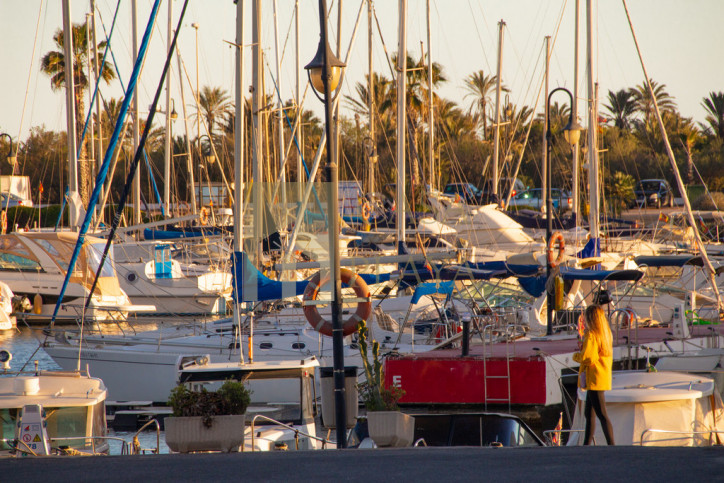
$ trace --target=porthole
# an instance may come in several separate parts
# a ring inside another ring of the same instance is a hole
[[[260,349],[271,349],[273,346],[274,345],[270,342],[261,342],[259,346]]]
[[[292,349],[298,349],[300,350],[305,348],[306,346],[306,344],[302,342],[296,342],[292,343]]]
[[[134,283],[138,280],[138,276],[136,272],[132,271],[126,274],[126,280],[130,283]]]

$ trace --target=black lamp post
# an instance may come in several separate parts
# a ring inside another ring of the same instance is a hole
[[[8,137],[10,145],[8,154],[7,159],[9,163],[13,166],[14,166],[17,160],[17,158],[16,154],[13,149],[13,142],[12,138],[9,134],[5,133],[0,133],[0,138],[4,137]]]
[[[327,164],[325,169],[327,178],[328,192],[329,248],[331,272],[331,282],[333,287],[331,307],[332,311],[333,376],[334,381],[336,434],[337,448],[346,448],[346,415],[342,317],[341,310],[341,276],[339,256],[338,173],[336,136],[332,132],[332,107],[334,99],[340,92],[333,93],[337,88],[345,64],[332,53],[327,41],[326,0],[319,0],[320,32],[320,40],[315,57],[305,68],[316,95],[325,104],[325,128],[327,148]]]
[[[569,90],[563,87],[559,87],[551,91],[547,97],[546,108],[547,117],[546,134],[546,145],[547,145],[545,165],[546,193],[546,235],[547,249],[552,251],[551,240],[553,228],[553,208],[551,182],[552,178],[551,173],[551,162],[552,136],[550,124],[550,100],[553,94],[559,91],[564,91],[568,94],[572,107],[573,103],[573,96]],[[577,122],[572,109],[571,110],[568,123],[563,129],[566,140],[572,146],[578,143],[580,135],[581,127]],[[547,326],[546,335],[552,335],[553,331],[553,308],[554,302],[551,290],[547,290]],[[546,256],[546,269],[547,279],[550,279],[552,266],[551,268],[550,256]]]

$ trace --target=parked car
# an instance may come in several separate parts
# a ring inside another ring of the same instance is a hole
[[[671,187],[667,181],[662,179],[648,179],[639,181],[634,190],[637,207],[643,207],[650,206],[659,208],[662,206],[674,207],[674,196]]]
[[[526,208],[536,210],[540,210],[542,205],[542,189],[536,188],[524,191],[511,198],[508,209],[515,210]],[[556,188],[551,188],[551,194],[552,202],[554,210],[561,211],[571,210],[572,200],[571,194],[567,191]]]
[[[480,205],[482,201],[482,192],[475,185],[468,183],[452,183],[446,185],[443,191],[443,194],[448,196],[455,197],[459,196],[460,199],[468,204]]]
[[[25,207],[32,207],[33,203],[31,200],[25,199],[15,194],[11,193],[2,193],[0,196],[0,209],[12,208],[20,206]]]
[[[500,178],[498,188],[498,198],[501,199],[506,197],[512,186],[512,192],[511,199],[521,192],[526,190],[525,186],[518,178]],[[482,194],[483,199],[487,202],[496,202],[493,196],[493,179],[488,179],[483,183]]]

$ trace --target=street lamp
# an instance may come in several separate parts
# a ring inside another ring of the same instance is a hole
[[[332,93],[337,89],[345,64],[336,57],[329,47],[326,17],[326,0],[319,0],[320,40],[316,54],[312,61],[304,67],[315,90],[315,95],[325,104],[325,128],[327,148],[327,164],[325,170],[327,175],[328,193],[329,243],[331,282],[333,287],[331,307],[332,311],[332,336],[336,434],[337,448],[346,448],[346,414],[342,316],[341,309],[341,274],[339,257],[338,176],[337,149],[336,136],[332,135],[332,104],[339,91],[333,98]]]
[[[547,97],[546,108],[547,117],[546,134],[546,142],[547,146],[545,164],[546,192],[546,240],[548,252],[552,251],[551,242],[552,232],[553,210],[551,181],[551,162],[552,136],[550,124],[550,100],[553,94],[559,91],[563,91],[567,93],[569,97],[572,107],[573,103],[573,96],[569,90],[563,87],[559,87],[551,91]],[[572,146],[578,143],[580,136],[581,127],[574,118],[573,110],[571,108],[568,124],[563,128],[565,140]],[[551,290],[547,289],[547,326],[546,335],[552,335],[553,331],[553,310],[554,298]],[[551,257],[547,252],[546,263],[546,269],[547,279],[550,280],[551,272]]]
[[[8,154],[7,159],[8,163],[12,165],[14,167],[17,161],[17,154],[13,149],[13,142],[12,138],[9,134],[5,133],[0,133],[0,138],[4,137],[8,137],[10,145]]]

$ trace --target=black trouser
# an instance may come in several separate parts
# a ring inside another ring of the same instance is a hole
[[[608,417],[605,404],[604,391],[588,390],[586,396],[586,401],[584,411],[586,421],[584,437],[584,445],[590,445],[593,438],[593,434],[595,430],[595,421],[593,417],[594,410],[602,425],[602,429],[608,445],[614,445],[613,431],[612,426]]]

